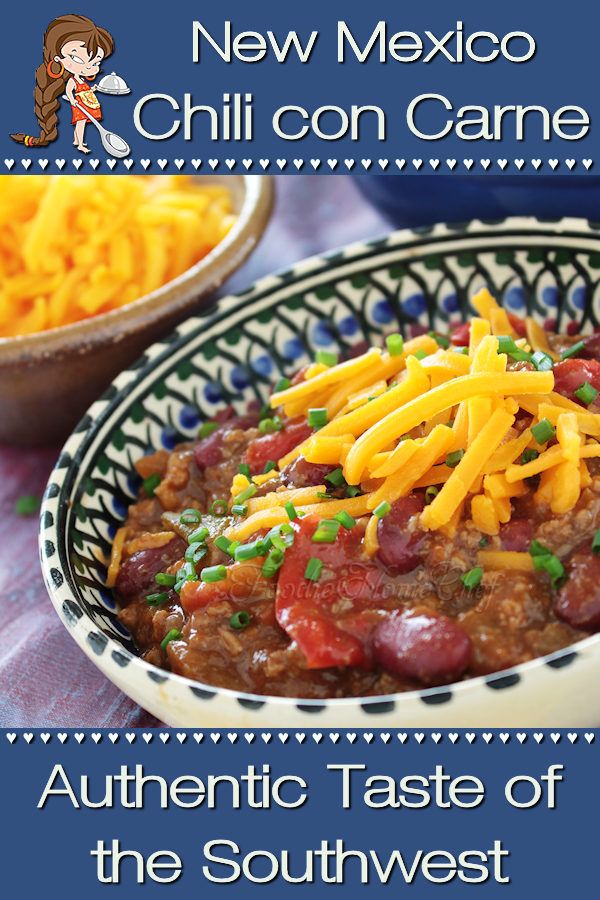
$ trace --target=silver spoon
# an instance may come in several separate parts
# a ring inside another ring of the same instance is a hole
[[[130,155],[130,148],[126,141],[118,135],[109,131],[105,128],[75,99],[74,104],[99,131],[102,145],[106,152],[116,158],[123,158]],[[66,94],[61,98],[70,103],[72,103]]]

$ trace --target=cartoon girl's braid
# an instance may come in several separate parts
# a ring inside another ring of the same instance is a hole
[[[58,77],[49,77],[46,63],[42,63],[36,70],[36,83],[34,91],[35,114],[40,127],[40,133],[37,137],[23,134],[11,134],[12,140],[31,146],[43,147],[55,140],[58,134],[58,111],[60,104],[59,98],[65,89],[66,81],[65,72]]]

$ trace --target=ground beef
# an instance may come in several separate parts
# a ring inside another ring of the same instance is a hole
[[[591,543],[600,519],[600,460],[587,460],[592,481],[571,513],[557,517],[527,496],[512,500],[513,516],[496,537],[483,536],[467,517],[453,535],[419,530],[418,519],[426,501],[423,489],[399,500],[378,524],[379,554],[369,561],[361,553],[365,521],[340,537],[330,555],[318,588],[306,594],[302,608],[312,613],[307,626],[292,639],[281,624],[286,615],[297,615],[293,600],[283,608],[281,584],[286,578],[296,585],[312,549],[309,523],[295,522],[296,540],[276,578],[267,582],[258,572],[253,591],[230,589],[235,571],[230,555],[213,542],[232,520],[213,508],[216,501],[229,501],[231,482],[241,463],[260,473],[271,459],[280,459],[311,433],[302,419],[284,423],[281,429],[265,434],[256,428],[256,416],[241,420],[228,413],[207,438],[146,457],[136,466],[143,479],[156,474],[162,479],[151,498],[143,490],[128,512],[125,554],[116,586],[121,618],[147,661],[199,682],[252,693],[311,698],[379,695],[499,671],[565,647],[600,627],[600,558],[591,553]],[[190,603],[188,594],[155,584],[156,572],[177,573],[182,564],[189,531],[178,520],[182,509],[197,508],[210,534],[207,553],[196,567],[227,565],[227,580],[221,585],[201,585]],[[562,560],[570,580],[554,586],[545,571],[486,573],[475,589],[466,588],[461,577],[477,564],[477,554],[483,545],[493,550],[527,551],[533,539],[539,541]],[[324,484],[330,496],[344,496],[345,485],[335,487],[325,479],[334,467],[309,464],[300,454],[278,475],[259,486],[256,496],[278,490]],[[353,664],[321,666],[319,652],[331,639],[331,617],[344,620],[348,646],[338,648],[340,660],[347,653]],[[166,544],[128,554],[127,546],[148,533],[160,541],[164,532],[174,534]],[[250,624],[241,630],[232,626],[232,617],[241,612],[249,614]],[[148,605],[147,594],[166,593],[159,606]],[[162,647],[164,637],[176,628],[178,637]],[[527,417],[514,423],[517,431],[527,427]],[[598,342],[589,342],[590,358]],[[462,332],[454,340],[465,343]],[[298,560],[303,545],[307,555]]]

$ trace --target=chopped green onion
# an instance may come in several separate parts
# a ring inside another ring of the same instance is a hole
[[[532,448],[527,448],[523,453],[521,457],[521,464],[525,465],[526,464],[538,458],[540,452]]]
[[[277,465],[276,461],[272,460],[268,460],[265,464],[264,468],[263,469],[263,474],[266,474],[276,469]]]
[[[25,495],[18,498],[15,503],[15,513],[20,516],[32,516],[37,512],[40,506],[40,499],[33,495]]]
[[[404,350],[404,340],[402,335],[396,333],[386,336],[386,344],[388,352],[391,356],[398,356],[402,354]]]
[[[244,561],[264,556],[266,551],[265,543],[263,539],[259,539],[246,544],[242,544],[235,549],[234,558],[237,561]]]
[[[161,648],[166,652],[167,645],[174,640],[178,640],[181,636],[181,632],[178,628],[174,628],[169,631],[161,642]]]
[[[550,577],[553,584],[556,585],[562,580],[565,574],[565,570],[563,565],[557,556],[553,555],[546,557],[537,557],[538,561],[544,559],[544,563],[542,567]]]
[[[513,360],[518,362],[521,361],[531,362],[532,357],[531,353],[520,348],[517,348],[517,350],[513,351],[510,355]]]
[[[215,583],[226,579],[227,575],[227,567],[224,565],[215,565],[215,566],[203,568],[200,574],[201,581],[205,583]]]
[[[335,487],[339,487],[345,484],[345,480],[342,468],[335,468],[332,472],[325,476],[325,480]]]
[[[360,486],[356,485],[348,485],[346,488],[346,496],[349,498],[353,498],[358,496],[362,493]]]
[[[386,516],[390,512],[391,508],[390,502],[383,501],[373,510],[373,514],[378,518],[382,518]]]
[[[294,543],[295,533],[293,527],[287,523],[282,523],[271,528],[265,537],[264,540],[268,546],[272,545],[282,550],[286,549]]]
[[[509,354],[513,352],[518,349],[516,344],[514,340],[511,336],[498,336],[498,353],[504,353]]]
[[[574,395],[586,406],[588,406],[595,401],[599,393],[587,380],[578,389],[574,391]]]
[[[556,430],[548,419],[544,418],[530,429],[536,441],[540,444],[545,443],[552,438],[555,437]]]
[[[179,518],[179,522],[183,525],[194,525],[200,523],[202,515],[199,509],[193,508],[188,508],[181,513]]]
[[[427,355],[426,351],[422,348],[418,348],[413,354],[413,355],[416,359],[420,360],[424,359]]]
[[[573,357],[577,355],[580,351],[584,349],[586,343],[582,340],[580,340],[572,345],[572,346],[562,351],[560,355],[562,361]]]
[[[249,479],[251,478],[251,473],[249,465],[245,463],[241,463],[238,468],[238,472],[241,474],[245,476]]]
[[[328,416],[326,408],[313,408],[308,410],[308,416],[307,420],[310,427],[318,429],[326,425],[328,421]]]
[[[309,559],[305,569],[304,576],[305,579],[315,582],[319,580],[323,566],[323,562],[319,559],[313,557]]]
[[[149,606],[160,606],[168,600],[169,596],[168,592],[160,592],[158,593],[153,593],[146,596],[146,601]]]
[[[551,553],[550,549],[537,540],[533,540],[530,545],[529,552],[532,557],[549,555]]]
[[[291,521],[295,520],[298,516],[297,511],[292,501],[288,501],[284,506],[284,508],[288,516]]]
[[[464,355],[469,355],[469,348],[466,346],[457,346],[451,348],[453,352]]]
[[[488,537],[484,536],[480,539],[478,546],[481,548],[485,548],[490,542]]]
[[[535,570],[546,571],[555,587],[562,581],[565,574],[564,566],[556,555],[552,553],[550,549],[535,539],[530,545],[529,552],[532,558]]]
[[[262,575],[267,578],[273,577],[282,566],[284,559],[284,551],[277,548],[275,548],[270,550],[261,568]]]
[[[206,545],[202,543],[195,543],[189,545],[186,549],[184,556],[185,561],[191,563],[195,564],[201,560],[207,553],[208,549]]]
[[[221,426],[218,422],[211,421],[207,421],[200,427],[198,436],[201,440],[209,436]]]
[[[209,530],[206,526],[202,526],[190,533],[187,539],[189,544],[203,543],[209,535]]]
[[[143,489],[145,493],[148,497],[153,497],[156,488],[160,485],[161,481],[161,477],[158,473],[154,473],[149,476],[143,480]]]
[[[334,519],[343,527],[347,530],[352,529],[356,524],[356,520],[346,511],[341,511],[334,516]]]
[[[251,624],[251,616],[249,612],[241,610],[232,615],[229,621],[230,627],[236,630],[244,630]]]
[[[275,548],[281,552],[283,552],[287,549],[288,545],[283,537],[279,534],[274,534],[270,539],[270,544]]]
[[[430,504],[437,495],[439,491],[438,487],[434,485],[431,485],[426,488],[425,493],[425,503],[426,505]]]
[[[318,363],[323,364],[329,367],[335,366],[338,362],[338,356],[336,353],[322,350],[318,350],[315,356],[315,361]]]
[[[465,449],[459,449],[448,454],[446,458],[446,465],[451,468],[453,468],[457,466],[465,455]]]
[[[247,505],[237,503],[232,505],[231,510],[232,515],[237,516],[241,516],[243,517],[247,515],[248,508]]]
[[[283,426],[283,422],[279,416],[262,418],[258,425],[259,431],[263,434],[273,433],[282,430]]]
[[[236,504],[242,504],[253,497],[257,493],[258,487],[254,484],[250,484],[240,492],[235,498]]]
[[[281,377],[275,386],[274,393],[278,393],[288,389],[291,385],[291,380],[286,377]]]
[[[232,556],[234,556],[235,552],[236,549],[241,545],[241,541],[237,540],[230,542],[228,553]]]
[[[596,554],[600,554],[600,529],[595,532],[592,542],[592,551]]]
[[[498,336],[498,353],[507,353],[514,361],[532,361],[532,354],[524,350],[515,343],[514,339],[510,336]]]
[[[312,542],[319,543],[333,543],[336,541],[340,527],[340,523],[333,519],[322,519],[319,523],[312,537]]]
[[[219,535],[214,541],[215,546],[222,551],[229,554],[230,552],[231,541],[224,535]]]
[[[554,363],[553,359],[549,355],[542,351],[535,351],[531,357],[531,361],[537,371],[548,371],[553,369]]]
[[[179,592],[186,581],[197,581],[197,574],[195,566],[193,562],[187,561],[181,566],[177,573],[177,581],[174,587],[177,592]],[[201,548],[206,552],[206,547]]]
[[[461,576],[461,580],[464,586],[467,590],[472,590],[477,587],[480,583],[484,573],[482,567],[476,566]]]
[[[449,348],[450,344],[450,340],[446,336],[438,334],[434,331],[429,331],[428,333],[430,337],[431,337],[436,341],[439,346],[445,349]]]
[[[228,505],[226,500],[220,498],[215,500],[214,500],[209,509],[209,511],[212,515],[219,516],[226,516],[228,509]]]
[[[178,579],[176,575],[159,572],[155,575],[155,579],[156,583],[162,586],[173,588],[175,584]]]

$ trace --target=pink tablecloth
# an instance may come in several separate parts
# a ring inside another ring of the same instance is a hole
[[[41,495],[59,447],[27,451],[0,447],[0,670],[0,726],[23,727],[127,727],[153,725],[155,721],[111,684],[87,659],[68,635],[55,614],[46,592],[39,569],[37,550],[37,517],[23,518],[14,514],[14,503],[23,494]],[[355,240],[372,237],[386,230],[385,222],[366,203],[349,176],[299,176],[277,177],[277,201],[274,216],[262,243],[254,255],[226,286],[226,290],[241,290],[258,277],[309,255]]]

